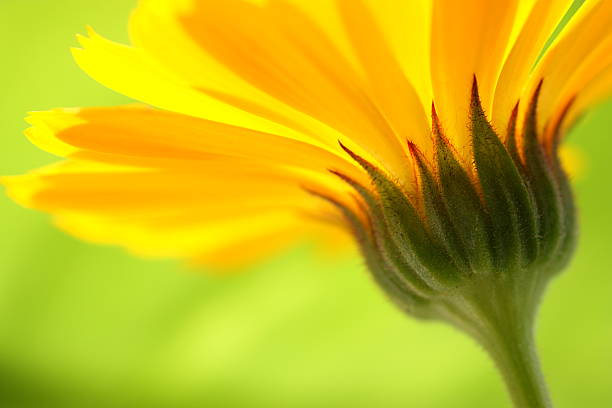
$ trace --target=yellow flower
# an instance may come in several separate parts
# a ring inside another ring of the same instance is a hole
[[[327,171],[332,168],[365,184],[366,176],[339,147],[338,140],[382,169],[410,194],[416,189],[414,165],[405,142],[411,139],[428,158],[432,153],[430,106],[433,100],[446,134],[467,169],[471,161],[468,110],[472,77],[476,74],[485,111],[495,129],[506,130],[513,105],[530,97],[541,78],[545,80],[539,107],[542,141],[570,101],[574,101],[566,125],[612,87],[610,19],[610,1],[588,1],[536,66],[537,56],[572,1],[439,1],[349,0],[343,1],[143,0],[130,20],[131,47],[110,42],[91,31],[89,37],[80,37],[83,48],[73,50],[77,63],[92,77],[108,87],[154,107],[136,106],[105,108],[62,109],[31,113],[27,135],[34,144],[67,160],[24,176],[4,179],[11,196],[21,204],[52,213],[60,227],[91,241],[122,244],[137,252],[153,255],[191,257],[210,262],[265,253],[306,235],[339,238],[333,225],[339,222],[321,200],[304,192],[303,185],[323,192],[359,212],[347,186]]]
[[[530,347],[533,316],[547,281],[568,262],[575,242],[575,218],[571,190],[558,159],[558,145],[578,116],[612,91],[612,0],[587,0],[564,27],[561,23],[573,0],[318,0],[142,0],[130,20],[131,46],[119,45],[90,31],[73,54],[81,68],[104,85],[148,105],[68,109],[31,113],[27,135],[34,144],[67,160],[22,176],[4,178],[9,194],[22,205],[50,212],[61,227],[90,241],[120,244],[142,254],[192,258],[201,262],[227,264],[255,258],[308,236],[338,246],[342,231],[351,233],[357,240],[371,272],[392,299],[414,316],[443,319],[473,335],[491,354],[503,372],[517,406],[550,406]]]

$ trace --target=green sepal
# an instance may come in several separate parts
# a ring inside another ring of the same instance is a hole
[[[518,142],[517,137],[517,125],[519,105],[518,102],[513,109],[510,117],[506,132],[506,138],[505,143],[506,149],[514,162],[517,168],[522,175],[524,175],[524,167],[520,155]]]
[[[401,252],[394,240],[390,237],[382,209],[379,201],[369,189],[350,177],[338,171],[330,170],[331,173],[337,176],[352,187],[364,201],[370,216],[373,232],[373,237],[374,243],[379,250],[389,270],[402,278],[412,291],[421,296],[427,297],[435,293],[433,288],[427,284],[411,265],[407,261]]]
[[[434,107],[432,107],[432,117],[436,167],[443,200],[449,215],[465,249],[473,273],[484,273],[492,271],[494,265],[490,240],[490,230],[486,212],[472,181],[463,167],[456,158],[448,141],[443,134],[439,119]]]
[[[404,310],[418,317],[445,320],[470,333],[486,347],[490,346],[490,321],[477,316],[500,313],[503,318],[521,316],[530,319],[551,276],[559,271],[568,261],[576,241],[576,218],[571,186],[558,158],[557,139],[544,147],[537,134],[536,114],[539,86],[528,108],[522,134],[517,134],[518,103],[510,115],[505,142],[500,138],[487,119],[479,98],[477,85],[474,79],[469,116],[472,142],[472,164],[461,159],[443,133],[439,118],[432,109],[433,163],[414,144],[407,142],[415,170],[415,189],[409,194],[382,170],[341,144],[342,148],[369,174],[373,186],[366,186],[337,171],[331,171],[353,188],[359,209],[354,210],[328,197],[342,211],[356,238],[373,277],[394,302]]]
[[[577,244],[578,230],[577,210],[570,180],[563,167],[559,155],[559,148],[561,140],[561,129],[569,111],[575,100],[573,97],[564,108],[557,123],[551,133],[552,135],[550,156],[552,161],[552,168],[558,187],[564,212],[564,230],[565,234],[558,250],[559,255],[555,259],[551,269],[552,273],[557,273],[564,269],[569,262]]]
[[[536,212],[527,187],[515,162],[487,119],[480,100],[477,82],[474,77],[472,90],[470,116],[474,161],[487,210],[491,214],[490,219],[492,226],[494,249],[496,260],[496,269],[503,271],[512,271],[519,267],[527,266],[536,259],[538,250]],[[511,145],[515,145],[516,141],[511,141]],[[518,155],[518,150],[514,154]]]
[[[408,146],[419,173],[420,179],[419,186],[425,212],[427,225],[434,239],[442,245],[459,270],[465,274],[469,274],[470,268],[465,249],[455,229],[445,205],[439,186],[422,153],[414,143],[408,141]]]
[[[389,267],[383,258],[375,242],[372,234],[368,227],[362,221],[351,209],[334,198],[321,193],[314,189],[303,187],[309,193],[323,199],[338,208],[344,217],[356,240],[369,271],[376,282],[390,299],[401,309],[410,314],[416,317],[426,319],[434,317],[429,308],[429,301],[425,298],[413,292],[405,284]]]
[[[378,168],[340,143],[341,147],[368,173],[380,198],[382,212],[385,219],[389,235],[393,240],[406,260],[429,286],[436,287],[442,289],[448,285],[452,286],[456,285],[458,278],[458,271],[448,255],[442,249],[429,235],[418,212],[398,185],[390,179]]]
[[[535,201],[537,210],[539,250],[540,255],[537,260],[543,264],[558,256],[558,250],[564,238],[565,232],[565,213],[557,180],[551,165],[551,160],[547,157],[538,137],[537,120],[537,109],[542,83],[541,81],[532,97],[525,119],[523,138],[523,155],[525,163],[525,173]]]

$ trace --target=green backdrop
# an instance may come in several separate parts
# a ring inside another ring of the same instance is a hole
[[[357,258],[332,261],[312,257],[309,248],[297,249],[231,277],[212,277],[183,267],[177,262],[139,260],[116,248],[89,246],[53,228],[46,216],[20,208],[1,195],[0,206],[0,407],[210,407],[271,408],[332,407],[373,408],[509,407],[503,388],[491,363],[471,340],[447,327],[409,320],[396,311],[370,282]],[[612,102],[593,111],[571,134],[571,142],[582,150],[587,162],[584,174],[576,183],[582,222],[581,246],[572,266],[551,285],[539,318],[538,338],[543,364],[558,407],[612,407],[612,251],[609,237],[612,232],[611,191],[612,156]],[[111,39],[124,40],[131,0],[0,0],[0,174],[16,174],[54,160],[36,149],[22,135],[25,112],[63,106],[111,105],[130,102],[90,80],[73,64],[68,48],[77,45],[73,35],[89,24]]]

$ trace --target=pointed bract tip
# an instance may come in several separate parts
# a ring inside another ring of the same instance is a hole
[[[548,135],[549,148],[554,151],[559,147],[562,137],[562,129],[566,121],[568,114],[575,102],[578,96],[579,95],[575,94],[569,100],[563,107],[560,112],[556,120],[555,120],[550,128]]]
[[[319,191],[315,188],[301,183],[300,187],[305,191],[313,196],[321,199],[329,203],[342,211],[345,215],[353,213],[346,205],[336,198],[326,193]]]
[[[375,167],[374,165],[367,160],[351,150],[347,146],[343,144],[341,140],[337,140],[341,148],[354,160],[362,167],[368,171],[370,171],[367,169],[371,169]]]
[[[413,165],[416,165],[416,168],[418,168],[420,172],[425,165],[426,167],[425,162],[426,162],[424,156],[422,152],[416,144],[411,141],[408,141],[408,146],[410,154],[413,160]],[[415,178],[415,182],[419,183],[418,182],[418,178]]]
[[[432,104],[432,129],[434,146],[441,142],[450,145],[450,142],[446,138],[443,131],[442,126],[440,119],[438,115],[434,104]]]
[[[520,101],[517,101],[513,108],[511,112],[510,120],[515,119],[518,115],[519,108],[520,104]]]
[[[352,178],[338,170],[334,169],[328,168],[328,172],[336,176],[342,180],[346,182],[350,183],[354,181]]]
[[[543,79],[540,79],[532,95],[527,112],[525,119],[525,128],[531,132],[533,137],[529,139],[537,140],[537,113],[539,101],[543,83]]]
[[[300,184],[299,187],[304,191],[312,195],[318,196],[318,194],[314,188],[305,184]]]
[[[431,109],[432,126],[434,131],[434,133],[442,133],[441,130],[441,125],[439,117],[434,102],[432,102]]]
[[[407,143],[409,151],[414,154],[418,148],[415,143],[410,140],[407,140]]]
[[[327,194],[324,193],[318,190],[314,187],[306,184],[300,184],[300,188],[311,195],[318,197],[335,204],[339,204],[339,202],[335,199]]]
[[[531,100],[531,108],[529,109],[534,109],[537,105],[541,94],[543,83],[543,77],[538,83],[532,95]]]
[[[507,141],[513,143],[517,142],[516,141],[516,124],[518,117],[519,105],[519,104],[518,100],[511,112],[511,114],[508,121],[507,130],[507,137],[508,137]]]
[[[484,110],[480,96],[479,91],[478,82],[476,77],[474,74],[473,78],[471,92],[471,110],[472,120],[476,116],[484,116]]]
[[[408,148],[410,153],[412,157],[416,159],[420,159],[422,155],[422,153],[417,144],[409,140],[407,140]]]
[[[338,138],[338,143],[341,148],[350,156],[354,159],[355,159],[356,154],[350,149],[339,139]]]
[[[477,78],[475,74],[473,74],[472,85],[471,92],[472,94],[472,98],[479,97],[479,93],[478,82]]]

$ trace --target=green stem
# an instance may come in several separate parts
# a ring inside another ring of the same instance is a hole
[[[488,347],[490,353],[503,377],[514,404],[518,408],[552,408],[552,404],[540,366],[535,347],[531,330],[512,330],[504,333],[499,333],[496,344]]]
[[[486,304],[481,303],[478,313],[485,329],[480,341],[495,362],[505,382],[510,395],[516,408],[549,408],[553,407],[541,369],[535,346],[533,331],[533,318],[535,313],[529,308],[523,309],[520,302],[513,302],[509,299],[499,299],[504,296],[498,292],[497,301]]]

